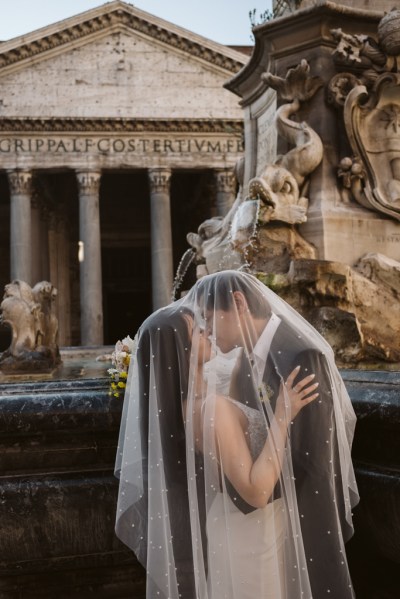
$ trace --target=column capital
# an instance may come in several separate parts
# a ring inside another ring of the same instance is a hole
[[[236,185],[236,178],[233,169],[228,168],[224,169],[215,169],[214,174],[215,179],[217,192],[235,193]]]
[[[87,195],[97,194],[99,193],[101,177],[101,171],[93,170],[87,170],[83,171],[76,171],[76,175],[80,194]]]
[[[150,191],[153,195],[153,193],[168,193],[169,189],[171,174],[171,169],[167,168],[153,168],[148,170],[148,174],[150,186]]]
[[[10,168],[7,172],[10,189],[11,194],[16,195],[21,194],[28,195],[32,195],[32,172],[27,170],[21,170],[17,169],[11,170]]]

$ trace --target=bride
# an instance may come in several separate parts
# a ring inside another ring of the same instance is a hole
[[[214,433],[215,452],[212,456],[215,460],[220,491],[214,498],[207,516],[208,572],[208,596],[213,599],[228,597],[252,598],[257,597],[277,599],[284,597],[283,555],[282,551],[284,531],[283,522],[284,503],[281,498],[273,500],[273,493],[280,476],[289,423],[286,412],[290,411],[291,420],[295,419],[300,410],[318,397],[315,375],[311,374],[303,378],[294,386],[294,381],[300,373],[300,365],[295,368],[280,391],[270,426],[266,426],[265,416],[257,409],[224,395],[203,398],[207,383],[203,375],[204,366],[210,373],[211,344],[204,331],[199,330],[197,387],[192,412],[195,445],[200,452],[204,450],[203,432],[206,427]],[[228,501],[228,513],[225,506],[222,472],[239,496],[255,509],[252,514],[244,514]],[[193,335],[193,319],[186,315],[191,339]],[[203,412],[208,409],[206,403],[213,405],[210,416],[206,417]],[[216,374],[223,368],[216,355]],[[189,425],[187,404],[184,400],[184,414]],[[223,384],[216,384],[216,391],[223,391]],[[231,520],[227,528],[227,517]]]
[[[351,508],[358,500],[350,456],[355,415],[327,344],[308,323],[253,276],[235,271],[226,271],[200,280],[186,297],[151,316],[139,329],[137,355],[130,370],[122,420],[116,471],[120,478],[116,530],[119,537],[132,549],[147,571],[147,599],[304,599],[328,597],[340,599],[354,598],[343,545],[352,533]]]

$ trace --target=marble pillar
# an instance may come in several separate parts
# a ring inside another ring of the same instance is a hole
[[[81,250],[79,255],[80,263],[80,297],[81,319],[81,344],[85,346],[103,345],[103,318],[102,295],[101,250],[99,200],[99,192],[101,175],[100,171],[76,171],[79,191],[79,226]]]
[[[32,270],[31,257],[32,245],[31,222],[32,173],[30,171],[14,170],[7,171],[10,189],[10,257],[11,263],[10,268],[11,280],[16,279],[20,279],[32,285]]]
[[[218,216],[225,216],[235,201],[236,191],[236,179],[232,169],[219,169],[215,171],[216,193],[216,207]]]
[[[170,169],[164,168],[155,168],[148,171],[150,186],[151,218],[151,249],[152,271],[152,287],[153,309],[155,310],[170,303],[173,283],[173,262],[170,199],[170,183],[171,173]]]

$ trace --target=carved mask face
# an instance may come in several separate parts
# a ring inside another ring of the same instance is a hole
[[[260,177],[256,177],[249,182],[249,199],[260,199],[262,203],[260,211],[260,220],[267,222],[274,220],[282,221],[292,224],[305,222],[306,218],[307,202],[306,198],[299,198],[299,187],[294,177],[284,166],[274,165],[268,165]]]

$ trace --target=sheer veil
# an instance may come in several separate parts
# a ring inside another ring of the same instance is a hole
[[[352,507],[359,501],[350,454],[356,418],[328,343],[295,311],[252,275],[236,271],[226,271],[201,278],[185,297],[151,315],[139,329],[136,353],[131,363],[124,403],[115,474],[120,478],[116,527],[118,537],[133,550],[147,572],[147,599],[320,599],[324,597],[343,599],[354,597],[347,565],[344,544],[352,534]],[[298,410],[290,397],[292,387],[300,396],[313,381],[318,381],[318,396]]]

